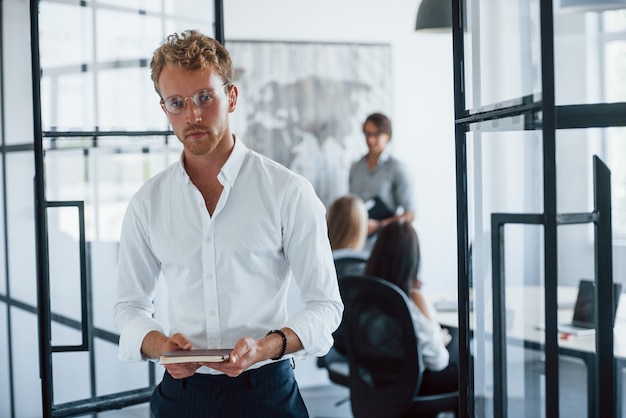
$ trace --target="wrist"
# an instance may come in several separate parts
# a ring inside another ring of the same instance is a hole
[[[158,358],[162,352],[167,351],[167,347],[168,337],[160,332],[155,330],[154,330],[145,335],[140,348],[142,355],[146,357],[151,359]]]
[[[287,339],[286,335],[283,331],[279,329],[269,331],[266,335],[266,337],[268,337],[274,334],[275,334],[281,338],[281,341],[280,350],[276,356],[272,357],[269,358],[272,360],[280,360],[286,354],[287,348]]]

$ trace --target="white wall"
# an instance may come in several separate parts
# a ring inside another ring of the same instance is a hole
[[[452,34],[417,33],[413,30],[417,11],[420,1],[390,0],[386,1],[354,0],[305,2],[284,0],[269,0],[261,2],[250,0],[230,0],[225,3],[225,40],[268,40],[390,43],[392,49],[393,90],[388,93],[392,96],[393,110],[391,116],[394,126],[393,152],[410,166],[415,180],[418,205],[415,225],[421,240],[423,261],[421,275],[428,289],[456,289],[456,232],[452,47]]]

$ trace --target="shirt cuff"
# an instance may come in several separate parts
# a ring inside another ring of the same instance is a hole
[[[291,329],[298,337],[302,343],[303,349],[293,354],[299,358],[305,358],[309,356],[321,356],[326,354],[330,349],[333,344],[332,330],[316,328],[310,326],[310,322],[302,315],[297,314],[284,325]]]
[[[122,362],[138,362],[148,360],[141,352],[141,347],[144,339],[147,334],[152,331],[164,332],[163,328],[152,318],[136,318],[125,326],[120,335],[118,357]]]

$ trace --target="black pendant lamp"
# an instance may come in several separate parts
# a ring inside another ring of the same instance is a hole
[[[450,30],[452,26],[452,0],[422,0],[418,9],[415,30],[418,31],[444,32]]]

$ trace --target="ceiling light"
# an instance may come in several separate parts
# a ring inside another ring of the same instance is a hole
[[[422,0],[418,10],[415,29],[417,31],[446,32],[450,30],[452,26],[452,0]]]

